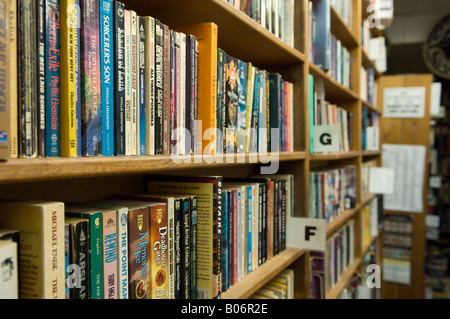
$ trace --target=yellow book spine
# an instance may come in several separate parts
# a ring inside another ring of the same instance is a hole
[[[18,158],[18,102],[17,81],[18,81],[17,72],[13,71],[17,69],[18,62],[17,59],[17,0],[9,0],[9,50],[10,48],[9,59],[10,70],[9,77],[9,86],[10,120],[10,129],[9,133],[10,143],[10,158]]]
[[[61,87],[61,107],[60,111],[61,133],[61,156],[66,157],[77,157],[77,114],[76,106],[78,95],[77,96],[76,84],[78,63],[78,56],[77,52],[79,40],[76,26],[80,23],[80,17],[79,6],[75,6],[75,0],[61,0],[60,5],[60,19],[61,23],[60,34],[60,45],[61,43],[60,57],[61,69],[60,67]]]

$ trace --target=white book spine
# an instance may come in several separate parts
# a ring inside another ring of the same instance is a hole
[[[117,262],[118,270],[119,294],[119,299],[129,299],[128,284],[128,208],[124,207],[116,210],[117,214],[117,222],[118,246],[117,244],[118,252],[118,264]]]
[[[137,15],[135,11],[131,10],[131,155],[137,155],[138,145],[137,131],[138,127],[138,119],[137,121],[138,113],[138,101],[137,94],[138,82],[137,71],[138,65],[137,61],[138,56],[137,51]]]
[[[131,13],[129,10],[125,10],[124,19],[125,43],[125,155],[132,155],[131,130]]]

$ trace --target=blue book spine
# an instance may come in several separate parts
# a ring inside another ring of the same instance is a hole
[[[145,27],[145,22],[144,17],[139,17],[139,45],[138,49],[139,55],[139,110],[139,151],[139,155],[145,155],[146,135],[146,128],[147,130],[145,119],[145,81],[145,42],[146,38]]]
[[[100,4],[99,8],[100,12],[100,43],[101,65],[101,115],[102,127],[102,156],[114,156],[114,69],[114,56],[113,33],[113,0],[100,0]]]
[[[45,3],[45,75],[45,115],[46,121],[45,140],[46,156],[51,157],[60,157],[60,54],[59,31],[60,27],[59,14],[59,0],[46,0]]]
[[[251,273],[252,269],[252,205],[253,201],[252,196],[252,186],[247,186],[247,217],[248,215],[247,231],[247,273]]]

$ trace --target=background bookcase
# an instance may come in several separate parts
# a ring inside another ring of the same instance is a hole
[[[247,61],[270,72],[277,72],[294,84],[294,152],[279,154],[279,172],[294,174],[295,204],[295,216],[308,217],[308,176],[311,169],[349,164],[356,165],[358,175],[356,208],[345,212],[327,225],[327,236],[351,219],[360,220],[362,207],[376,196],[361,198],[360,183],[362,163],[375,158],[381,164],[381,151],[362,151],[361,129],[361,110],[364,105],[372,112],[381,113],[379,108],[360,98],[360,66],[375,67],[361,48],[361,19],[367,18],[365,1],[353,0],[353,26],[349,28],[335,9],[331,7],[331,31],[346,46],[353,58],[352,89],[347,89],[329,76],[317,66],[309,62],[308,51],[308,0],[295,0],[294,47],[289,46],[242,12],[223,0],[149,0],[145,1],[123,0],[127,8],[135,10],[139,15],[150,15],[160,20],[171,28],[202,22],[215,22],[218,26],[218,46],[234,57]],[[259,173],[260,160],[255,164],[247,154],[245,163],[226,163],[209,163],[204,160],[197,164],[191,156],[183,157],[191,163],[175,164],[169,156],[137,156],[113,157],[13,159],[0,163],[0,193],[6,198],[54,200],[78,202],[102,199],[116,193],[134,193],[145,191],[144,175],[159,174],[209,174],[238,177]],[[355,119],[351,152],[327,154],[309,154],[308,119],[308,74],[324,82],[326,100],[352,111]],[[291,248],[287,249],[260,267],[222,294],[222,298],[247,298],[287,266],[295,270],[295,298],[309,298],[309,251]],[[355,237],[355,261],[344,272],[339,281],[326,297],[336,299],[349,282],[354,272],[360,270],[362,257],[369,247],[362,247],[359,234],[360,230],[357,226]],[[377,80],[383,75],[375,71]]]

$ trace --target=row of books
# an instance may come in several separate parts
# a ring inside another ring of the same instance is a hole
[[[351,264],[354,262],[355,256],[355,223],[353,219],[351,219],[339,229],[331,234],[327,239],[325,252],[317,251],[310,251],[310,299],[325,299],[328,292],[335,286],[342,274],[347,268]]]
[[[280,273],[271,280],[261,288],[256,291],[249,299],[294,299],[294,269],[287,268]]]
[[[370,179],[370,169],[374,167],[378,167],[376,159],[371,159],[373,160],[363,161],[361,165],[361,190],[360,188],[361,193],[361,197],[363,200],[367,198],[371,195],[369,191]]]
[[[413,228],[411,216],[402,216],[390,214],[384,214],[383,219],[383,259],[407,261],[411,260],[412,254],[412,232]]]
[[[286,248],[285,233],[286,214],[290,214],[293,206],[292,175],[279,175],[268,178],[257,176],[247,179],[224,181],[222,177],[193,177],[153,176],[147,180],[147,192],[139,194],[121,194],[100,202],[73,203],[38,201],[2,201],[0,217],[1,240],[15,241],[17,250],[11,260],[21,260],[15,279],[16,291],[19,298],[126,299],[203,299],[220,298],[222,292]],[[21,245],[17,245],[19,235]]]
[[[367,107],[363,106],[361,110],[362,114],[362,130],[361,134],[362,142],[362,150],[379,150],[380,148],[379,137],[380,131],[380,114],[376,112],[371,112]]]
[[[356,207],[356,182],[357,174],[356,167],[352,165],[343,166],[331,169],[321,169],[310,172],[309,177],[309,218],[325,219],[328,222],[332,221],[346,210],[352,209]]]
[[[310,61],[318,66],[339,83],[345,87],[351,90],[353,86],[352,81],[353,58],[348,50],[336,36],[331,31],[330,0],[317,0],[309,2],[309,43]]]
[[[331,4],[336,11],[342,19],[349,29],[352,29],[353,21],[353,13],[354,15],[353,6],[353,0],[331,0]]]
[[[293,84],[283,80],[280,74],[268,72],[258,68],[251,63],[247,63],[233,57],[219,47],[217,61],[217,132],[222,132],[222,136],[216,134],[216,153],[249,153],[275,151],[293,152],[294,139],[293,118],[294,111],[293,91]],[[272,132],[274,128],[280,131]]]
[[[294,5],[295,4],[294,0],[225,0],[229,3],[246,14],[258,23],[290,46],[294,47],[294,14],[295,10]]]
[[[18,28],[12,28],[5,41],[10,58],[4,67],[9,74],[7,83],[8,113],[1,123],[2,138],[11,150],[2,149],[1,157],[57,157],[178,154],[215,154],[219,147],[219,133],[225,134],[221,120],[228,125],[230,131],[236,132],[238,116],[246,118],[240,129],[256,128],[251,140],[260,146],[271,138],[259,138],[260,129],[280,128],[279,143],[273,145],[284,150],[292,149],[293,129],[291,120],[293,109],[293,87],[278,76],[234,59],[235,67],[230,71],[227,57],[223,65],[218,65],[218,55],[225,53],[217,48],[218,27],[213,23],[204,23],[172,29],[152,16],[141,16],[116,0],[50,0],[46,1],[14,0],[8,8],[8,19],[17,24]],[[236,88],[244,86],[247,96],[239,97]],[[236,69],[243,64],[249,74],[242,74]],[[216,91],[224,99],[219,102],[216,98]],[[247,107],[243,110],[238,108],[240,103]],[[230,121],[223,121],[222,112]],[[227,93],[230,86],[233,93]],[[234,137],[235,152],[237,142]]]
[[[352,147],[353,131],[353,112],[340,107],[325,100],[325,94],[321,80],[315,80],[313,75],[309,75],[308,80],[309,102],[308,100],[309,115],[309,153],[317,153],[314,136],[315,134],[315,127],[320,126],[338,125],[338,136],[339,142],[337,151],[342,152],[346,152],[351,151]]]
[[[377,85],[375,81],[374,69],[372,68],[365,69],[362,65],[361,67],[360,80],[360,97],[365,101],[373,105],[375,105],[375,97],[377,90]]]
[[[363,19],[361,23],[361,46],[364,51],[368,54],[370,49],[369,47],[370,43],[370,39],[373,37],[371,32],[370,23],[371,23],[369,20],[365,19]]]

